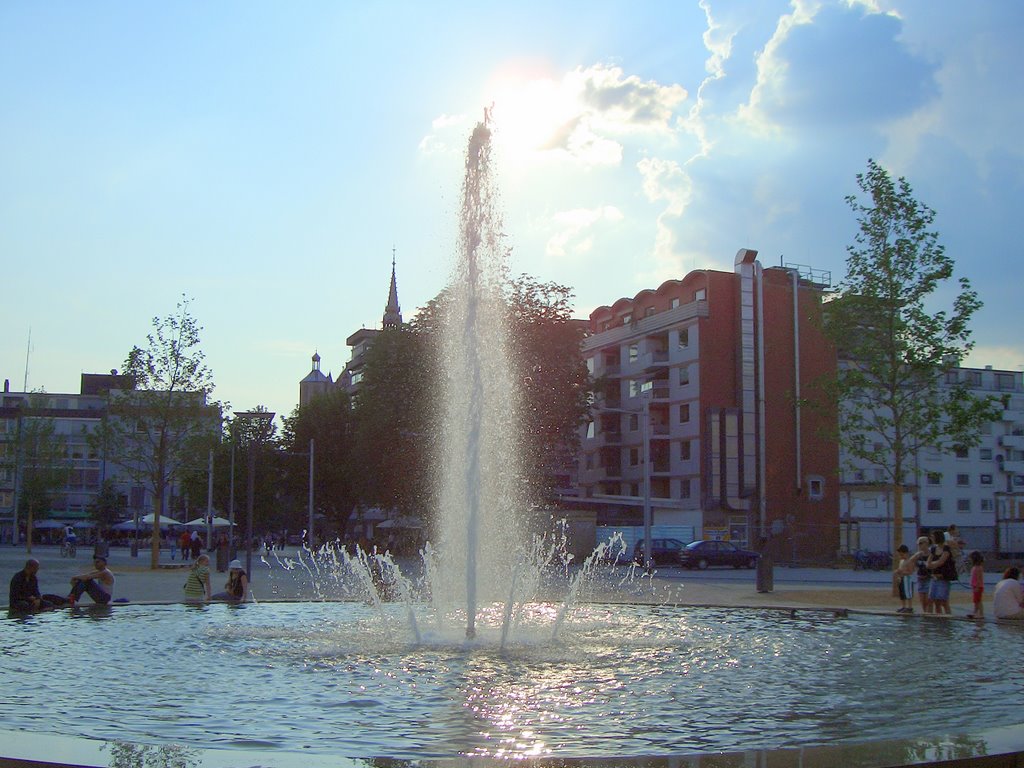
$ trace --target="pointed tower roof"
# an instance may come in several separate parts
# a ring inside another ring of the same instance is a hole
[[[381,326],[385,329],[399,329],[403,323],[400,306],[398,300],[395,261],[395,249],[393,246],[392,273],[388,301],[385,309]]]

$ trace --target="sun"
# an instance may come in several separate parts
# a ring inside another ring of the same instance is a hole
[[[489,112],[493,125],[493,139],[495,147],[513,167],[536,164],[544,161],[545,157],[565,148],[565,142],[580,114],[579,101],[564,83],[545,76],[528,77],[513,75],[503,75],[493,81],[489,90],[491,106]]]

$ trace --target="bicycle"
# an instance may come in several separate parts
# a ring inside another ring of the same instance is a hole
[[[65,541],[61,544],[60,555],[61,557],[74,558],[77,556],[77,547],[75,542]]]

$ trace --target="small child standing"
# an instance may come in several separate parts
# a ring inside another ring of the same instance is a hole
[[[973,612],[967,615],[967,618],[984,619],[983,604],[984,582],[984,559],[982,555],[979,551],[975,550],[970,553],[969,559],[971,564],[970,579],[970,583],[972,591],[973,605]]]
[[[914,581],[916,570],[916,559],[911,558],[908,546],[902,543],[897,550],[899,561],[898,565],[894,572],[894,579],[897,583],[899,597],[901,601],[901,607],[896,611],[900,613],[913,613]]]

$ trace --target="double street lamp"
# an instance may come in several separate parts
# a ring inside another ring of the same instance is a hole
[[[252,574],[251,566],[252,558],[253,526],[253,517],[255,482],[255,449],[263,444],[269,435],[276,413],[268,411],[235,411],[234,416],[239,419],[258,425],[258,432],[254,435],[250,435],[248,457],[246,528],[246,574],[251,584]]]

